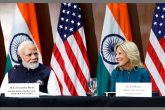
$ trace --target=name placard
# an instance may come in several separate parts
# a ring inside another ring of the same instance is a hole
[[[151,83],[116,83],[116,96],[121,96],[136,97],[152,97],[152,87]]]
[[[6,84],[5,87],[5,96],[8,97],[39,97],[39,84],[37,83],[8,83],[10,84]]]

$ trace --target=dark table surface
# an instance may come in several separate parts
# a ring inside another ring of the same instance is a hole
[[[0,96],[0,106],[3,107],[165,107],[165,97],[161,96],[149,97],[113,97],[107,96],[109,97],[103,96],[64,96],[41,96],[38,98],[16,98]]]

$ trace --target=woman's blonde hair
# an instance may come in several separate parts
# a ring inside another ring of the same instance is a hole
[[[126,41],[122,42],[122,43],[115,46],[115,53],[117,49],[119,46],[120,46],[126,54],[127,56],[130,60],[132,68],[137,67],[143,67],[143,65],[141,61],[139,49],[138,51],[138,48],[134,42]]]

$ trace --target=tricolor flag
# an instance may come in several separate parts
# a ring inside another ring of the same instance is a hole
[[[33,41],[36,45],[39,52],[39,62],[42,62],[41,53],[41,49],[39,35],[37,21],[36,16],[35,7],[33,3],[17,3],[16,6],[15,14],[13,19],[12,30],[10,36],[10,37],[9,52],[8,50],[6,54],[7,56],[6,65],[5,69],[5,73],[15,65],[19,64],[19,61],[17,55],[17,49],[20,43],[25,40],[29,40]],[[6,43],[5,45],[7,45]]]
[[[151,29],[150,36],[148,44],[146,56],[145,60],[145,64],[149,71],[151,75],[151,78],[153,91],[159,91],[160,93],[160,95],[165,96],[165,3],[159,3],[161,4],[156,4],[155,11],[153,17],[152,27]]]
[[[106,5],[105,19],[104,20],[103,29],[101,39],[99,56],[98,60],[97,71],[98,89],[98,95],[103,95],[104,92],[110,91],[110,87],[111,83],[110,81],[111,75],[112,70],[117,66],[117,62],[115,58],[115,54],[114,49],[115,45],[124,41],[125,40],[133,41],[132,40],[132,36],[131,31],[129,18],[127,4],[123,3],[110,3]]]
[[[70,3],[64,3],[62,4],[61,5],[61,9],[57,28],[57,32],[55,36],[54,43],[53,51],[52,53],[51,64],[52,68],[54,71],[59,83],[62,95],[79,96],[85,96],[87,91],[89,93],[89,89],[87,85],[87,81],[89,81],[90,75],[90,68],[88,60],[87,52],[86,43],[83,25],[82,22],[81,9],[79,5],[80,4]]]

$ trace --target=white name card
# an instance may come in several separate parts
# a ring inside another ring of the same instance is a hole
[[[135,97],[152,97],[152,87],[151,83],[116,83],[116,96],[120,96]]]
[[[39,97],[39,84],[37,83],[8,83],[10,84],[6,84],[5,87],[5,96],[8,97]]]

